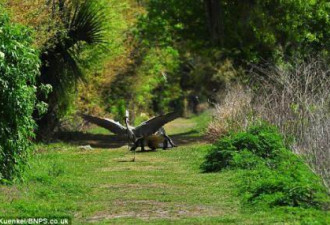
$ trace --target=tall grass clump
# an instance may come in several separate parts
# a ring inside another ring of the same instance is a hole
[[[206,172],[213,172],[220,171],[224,169],[234,169],[239,170],[240,177],[237,184],[241,195],[245,203],[251,205],[265,205],[270,207],[277,206],[284,206],[314,208],[323,208],[329,200],[325,189],[319,177],[314,174],[306,165],[303,161],[288,149],[284,143],[282,136],[275,127],[263,123],[258,125],[248,127],[247,131],[231,133],[217,141],[207,155],[201,168]]]
[[[220,102],[214,105],[214,113],[213,120],[209,123],[208,128],[206,132],[206,136],[210,141],[215,142],[218,138],[227,134],[231,131],[237,131],[247,127],[249,123],[249,116],[252,112],[251,109],[252,93],[249,89],[244,87],[240,85],[229,86],[224,95],[224,96]]]
[[[36,87],[34,86],[36,77],[39,73],[39,61],[38,54],[30,46],[32,42],[29,31],[24,27],[11,23],[8,17],[2,13],[0,4],[0,182],[5,183],[12,180],[20,175],[21,170],[26,161],[30,144],[31,137],[33,137],[33,131],[35,124],[32,118],[32,114],[35,107],[36,99]]]

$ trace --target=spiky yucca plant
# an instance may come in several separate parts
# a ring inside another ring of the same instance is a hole
[[[53,87],[53,91],[47,96],[41,92],[38,93],[39,100],[45,101],[48,105],[48,111],[40,118],[35,112],[35,118],[39,126],[37,134],[39,138],[45,138],[51,136],[58,122],[60,117],[64,115],[70,105],[72,93],[75,91],[78,81],[83,79],[84,75],[83,71],[84,67],[81,62],[81,56],[85,48],[90,48],[94,46],[106,44],[105,32],[107,28],[106,23],[106,16],[104,10],[97,0],[86,0],[82,1],[66,0],[57,0],[52,7],[57,9],[63,24],[65,32],[58,32],[54,40],[49,40],[54,43],[45,49],[41,57],[42,65],[39,83],[44,84],[49,84]]]

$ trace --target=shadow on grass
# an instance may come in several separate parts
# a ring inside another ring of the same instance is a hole
[[[60,132],[56,134],[57,139],[63,142],[75,145],[89,145],[94,148],[119,148],[128,144],[127,138],[114,135],[83,133],[85,132]],[[191,131],[172,135],[169,135],[176,145],[180,146],[203,141],[204,140],[203,136],[198,136],[198,131]]]

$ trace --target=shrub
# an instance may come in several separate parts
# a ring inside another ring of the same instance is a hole
[[[33,131],[35,123],[32,119],[32,115],[36,101],[36,96],[35,78],[38,74],[39,64],[38,54],[30,47],[32,40],[28,31],[24,27],[10,23],[8,17],[0,13],[0,181],[5,182],[14,178],[19,172],[26,159],[31,137],[33,137]]]
[[[221,139],[215,143],[213,148],[210,152],[206,157],[206,160],[202,166],[203,170],[209,172],[214,171],[218,171],[230,165],[234,155],[240,152],[244,151],[248,151],[258,156],[263,158],[274,157],[279,149],[284,148],[284,146],[281,135],[277,131],[275,127],[270,126],[266,124],[262,124],[260,125],[252,126],[245,132],[234,133],[227,136]]]
[[[246,132],[233,133],[223,138],[216,143],[206,157],[205,161],[202,165],[202,169],[208,172],[215,171],[219,171],[225,168],[240,169],[239,191],[243,196],[244,202],[249,204],[262,203],[262,205],[275,206],[291,206],[314,207],[321,207],[327,200],[326,188],[321,184],[321,180],[305,165],[301,159],[285,147],[282,137],[275,127],[265,124],[249,127]]]
[[[241,173],[240,190],[246,203],[273,206],[283,206],[320,207],[327,201],[326,189],[321,184],[321,180],[314,174],[310,170],[297,156],[285,149],[279,151],[276,159],[268,162],[260,160],[258,160],[253,170],[245,170]]]

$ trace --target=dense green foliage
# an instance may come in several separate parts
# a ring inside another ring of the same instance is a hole
[[[230,57],[240,62],[258,62],[262,60],[277,59],[283,56],[297,55],[306,56],[312,52],[318,52],[327,51],[325,46],[329,46],[330,26],[329,10],[330,6],[326,0],[314,0],[302,1],[292,0],[280,1],[266,0],[240,1],[218,0],[214,1],[210,0],[200,1],[150,0],[147,7],[149,12],[142,20],[141,28],[143,37],[155,44],[173,44],[182,50],[192,49],[200,53]],[[214,52],[215,47],[219,52]]]
[[[245,151],[240,154],[234,156],[233,166],[245,169],[251,165],[245,165],[246,161],[255,163],[254,169],[248,170],[241,172],[240,181],[240,191],[245,202],[251,204],[274,206],[312,207],[321,208],[329,201],[328,197],[326,193],[326,189],[322,186],[321,179],[310,170],[304,162],[295,155],[284,148],[283,150],[278,153],[276,159],[267,161],[262,160],[254,155],[249,154],[250,152]]]
[[[12,180],[18,175],[27,158],[30,141],[33,136],[33,131],[35,124],[32,119],[32,115],[36,102],[36,90],[35,83],[36,77],[39,73],[39,61],[37,52],[30,47],[32,40],[30,33],[26,28],[9,22],[9,18],[0,11],[0,181]]]
[[[155,112],[160,113],[164,113],[174,109],[180,110],[181,105],[178,102],[182,95],[176,74],[178,69],[178,52],[174,49],[170,47],[165,48],[155,48],[146,50],[145,54],[141,55],[139,59],[141,62],[139,66],[128,72],[128,74],[123,74],[114,81],[109,92],[107,92],[107,103],[109,106],[108,111],[119,118],[123,118],[126,109],[130,109],[137,117],[142,113],[150,113]]]
[[[140,51],[139,56],[134,65],[135,69],[126,74],[120,74],[112,85],[108,100],[108,111],[116,116],[122,117],[123,108],[130,108],[135,114],[156,112],[158,113],[179,108],[183,109],[189,105],[190,110],[195,111],[196,104],[206,102],[208,98],[214,101],[218,93],[224,91],[229,82],[236,80],[242,73],[241,67],[245,68],[251,63],[260,63],[266,61],[280,62],[288,58],[296,58],[303,59],[315,54],[320,54],[327,57],[328,53],[330,24],[329,13],[330,5],[324,0],[295,1],[297,0],[277,1],[264,0],[242,1],[216,0],[195,1],[185,0],[180,1],[170,0],[151,0],[145,2],[146,13],[141,15],[133,32],[136,40],[139,44],[135,51]],[[163,56],[167,49],[173,49],[177,54],[170,63]],[[169,78],[166,82],[162,81],[162,74],[167,74]],[[141,92],[147,100],[141,102]],[[162,67],[161,71],[149,69]],[[194,101],[197,95],[199,102]],[[153,100],[149,101],[152,94]],[[130,87],[124,87],[127,83]]]
[[[231,134],[226,137],[219,140],[212,148],[202,166],[203,170],[209,172],[222,170],[225,168],[231,168],[240,169],[241,174],[239,184],[240,192],[247,203],[257,203],[270,206],[291,206],[314,207],[320,207],[325,203],[327,197],[325,188],[322,185],[320,179],[304,164],[305,163],[284,146],[282,137],[274,127],[267,125],[258,125],[250,128],[245,132]]]

